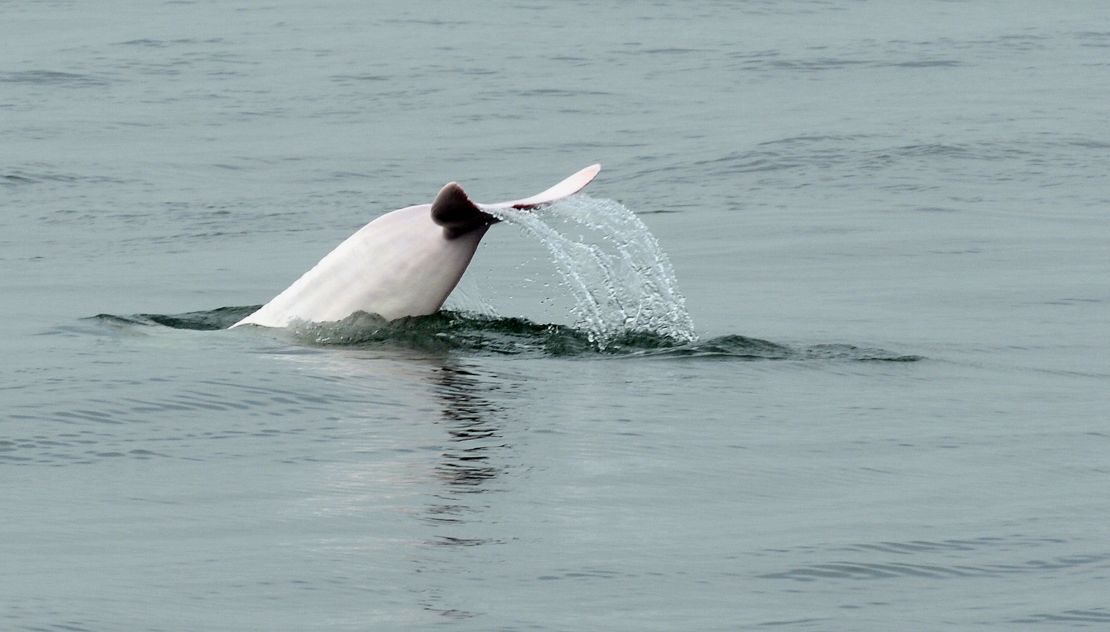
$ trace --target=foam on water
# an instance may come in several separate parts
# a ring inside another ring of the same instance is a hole
[[[697,336],[669,259],[647,227],[631,210],[616,201],[579,195],[560,201],[537,212],[501,208],[483,207],[490,214],[519,227],[542,243],[550,254],[564,285],[576,302],[572,310],[576,327],[586,332],[591,342],[603,350],[616,339],[632,332],[650,332],[684,343],[696,342]]]

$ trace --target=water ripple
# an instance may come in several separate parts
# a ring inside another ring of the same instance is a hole
[[[88,87],[108,85],[108,80],[92,75],[67,72],[43,70],[29,70],[27,71],[0,72],[0,83],[14,83],[50,86]]]
[[[1030,615],[1012,620],[1012,623],[1023,624],[1054,624],[1058,623],[1081,624],[1102,624],[1102,626],[1110,626],[1110,610],[1102,607],[1096,607],[1089,609],[1076,609],[1066,610],[1054,613],[1039,613]]]
[[[1053,574],[1074,569],[1106,568],[1110,553],[1074,553],[1033,557],[1029,552],[1036,549],[1058,549],[1069,544],[1067,540],[1055,537],[1041,537],[1016,534],[1004,536],[987,536],[963,539],[891,541],[860,543],[839,547],[801,547],[767,550],[761,554],[776,557],[784,555],[820,555],[839,554],[838,559],[798,566],[787,570],[757,575],[764,579],[782,579],[803,582],[831,580],[874,580],[908,578],[940,579],[993,577],[1027,574]],[[885,559],[852,560],[844,558],[842,554],[856,554],[892,556]],[[984,556],[1000,556],[1004,558],[983,559]]]
[[[900,562],[877,563],[838,561],[800,567],[781,572],[764,574],[758,577],[768,579],[785,579],[807,582],[825,579],[837,579],[858,580],[909,577],[934,578],[965,577],[995,577],[1008,574],[1049,572],[1096,565],[1110,559],[1110,554],[1064,556],[1045,560],[1038,559],[1009,564],[960,565],[915,564]]]
[[[279,388],[253,384],[238,384],[210,379],[193,380],[193,387],[182,387],[175,382],[152,376],[140,384],[104,382],[102,389],[106,391],[139,385],[145,395],[81,400],[77,405],[63,401],[49,406],[38,404],[12,407],[5,416],[9,422],[0,434],[0,465],[61,466],[71,464],[92,464],[108,459],[205,461],[236,455],[241,447],[256,445],[258,440],[277,440],[309,434],[330,437],[336,430],[332,423],[337,407],[356,411],[374,409],[379,416],[389,416],[374,407],[388,406],[388,393],[353,391],[347,386],[320,381],[298,388]],[[289,421],[307,417],[322,421],[311,428],[289,425]]]

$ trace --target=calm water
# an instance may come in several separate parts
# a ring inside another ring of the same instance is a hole
[[[736,630],[1049,629],[1110,627],[1110,282],[1110,5],[1100,2],[492,2],[0,2],[0,630]],[[478,201],[529,196],[595,160],[606,167],[588,192],[635,210],[670,257],[700,342],[682,346],[642,333],[600,353],[574,323],[574,302],[542,243],[513,225],[491,229],[449,312],[391,328],[365,321],[331,333],[188,329],[225,323],[270,298],[361,225],[391,208],[429,201],[443,183],[458,179]]]

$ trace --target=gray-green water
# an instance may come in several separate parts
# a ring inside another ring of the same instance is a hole
[[[1110,217],[1110,126],[1110,5],[1097,2],[832,2],[550,3],[0,2],[0,630],[736,630],[1046,629],[1110,627]],[[670,257],[700,340],[689,344],[638,333],[603,351],[593,349],[542,243],[512,225],[492,228],[448,312],[387,327],[366,316],[322,333],[204,330],[269,299],[350,233],[383,211],[427,201],[450,179],[486,202],[531,194],[595,160],[606,167],[588,193],[635,210]]]

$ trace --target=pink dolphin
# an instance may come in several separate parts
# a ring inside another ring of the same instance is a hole
[[[498,220],[473,203],[457,183],[451,182],[444,186],[431,204],[416,205],[393,211],[372,221],[344,241],[290,286],[256,311],[232,326],[251,324],[272,327],[284,327],[296,321],[324,322],[340,320],[358,311],[377,314],[388,320],[430,314],[438,310],[461,278],[487,229]],[[582,190],[601,170],[596,164],[579,171],[552,187],[534,196],[486,206],[496,208],[532,209],[552,203]]]

